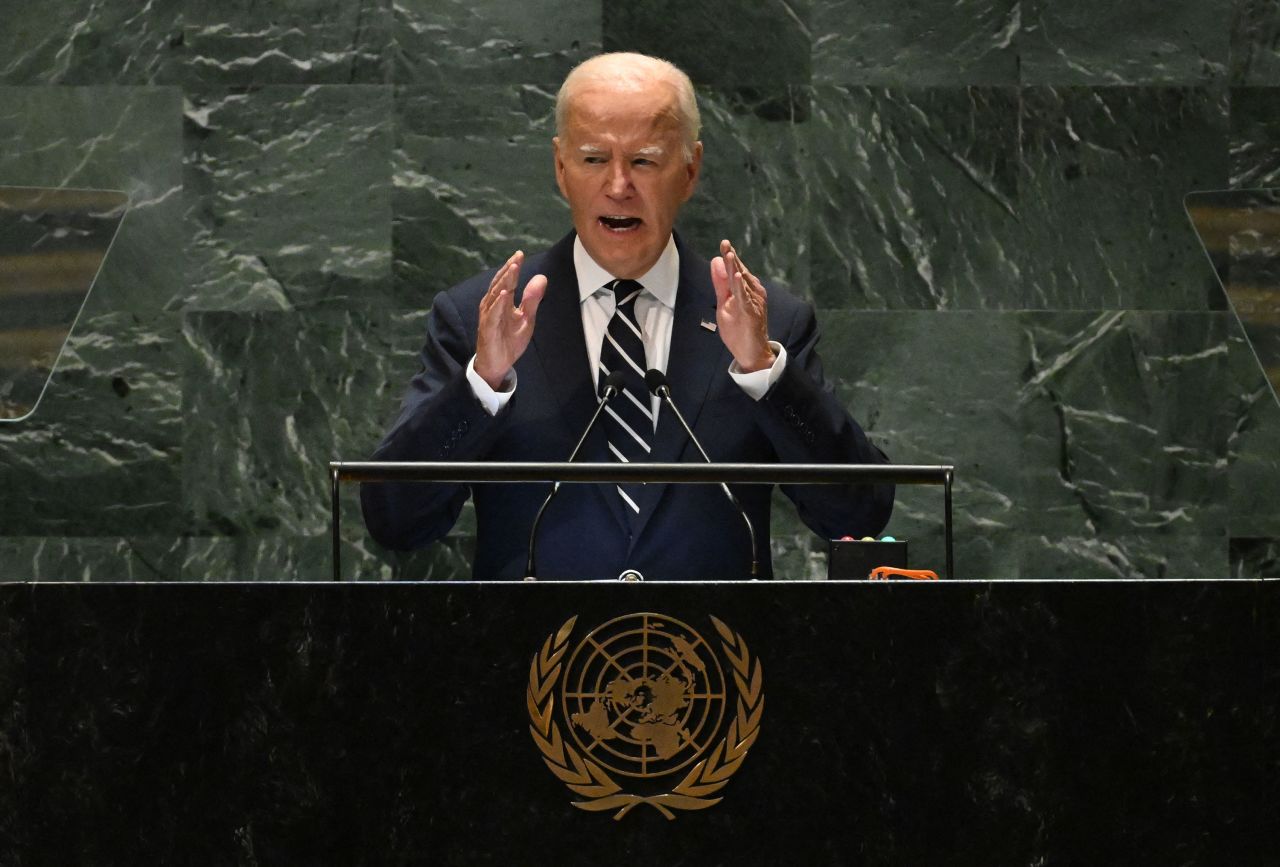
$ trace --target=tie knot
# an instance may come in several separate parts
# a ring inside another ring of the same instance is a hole
[[[643,288],[639,281],[619,279],[610,284],[615,298],[615,303],[619,307],[633,303]]]

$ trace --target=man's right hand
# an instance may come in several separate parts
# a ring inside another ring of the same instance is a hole
[[[543,275],[536,275],[525,286],[520,307],[514,306],[514,295],[524,254],[517,250],[497,272],[480,304],[476,351],[474,370],[494,391],[498,391],[516,362],[524,352],[532,338],[537,310],[547,288],[547,278]]]

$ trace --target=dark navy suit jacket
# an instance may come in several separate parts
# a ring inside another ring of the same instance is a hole
[[[373,456],[375,460],[402,461],[476,460],[564,461],[596,407],[595,384],[589,374],[570,234],[549,250],[526,258],[519,279],[519,292],[534,274],[546,274],[549,287],[538,312],[532,345],[518,361],[516,394],[496,416],[490,416],[471,391],[464,372],[475,348],[479,304],[495,271],[484,272],[438,296],[428,320],[421,372],[412,381],[398,418]],[[812,307],[778,287],[769,286],[769,335],[788,349],[784,375],[759,402],[749,398],[728,374],[732,358],[718,335],[701,324],[715,321],[715,298],[708,262],[687,249],[677,237],[680,271],[667,373],[673,397],[714,461],[882,463],[888,461],[834,397],[815,350],[819,335]],[[632,567],[651,580],[735,579],[749,577],[749,544],[745,527],[718,486],[648,484],[643,489],[636,529],[632,534],[613,485],[564,484],[543,520],[538,539],[538,577],[546,579],[609,579]],[[449,532],[469,494],[475,500],[477,549],[472,571],[477,579],[523,578],[529,531],[537,508],[549,490],[548,484],[364,484],[360,494],[369,532],[382,545],[399,550],[425,546]],[[887,524],[893,501],[893,486],[782,486],[809,527],[824,537],[876,534]],[[770,487],[748,484],[733,488],[755,525],[761,577],[772,577],[769,549]],[[676,420],[665,406],[660,413],[651,456],[654,462],[702,461]],[[609,462],[602,426],[597,425],[578,460]]]

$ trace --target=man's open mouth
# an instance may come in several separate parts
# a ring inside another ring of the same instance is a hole
[[[599,221],[608,231],[615,232],[625,232],[634,230],[639,227],[642,221],[639,217],[623,216],[600,216]]]

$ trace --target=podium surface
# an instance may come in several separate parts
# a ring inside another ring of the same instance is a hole
[[[1272,864],[1279,848],[1280,750],[1278,743],[1280,582],[1014,582],[642,584],[0,584],[0,864],[685,864]],[[666,799],[701,762],[720,769],[722,786],[693,790],[703,804]],[[571,790],[572,752],[604,772],[579,791]],[[628,758],[679,766],[664,777],[629,776]],[[647,671],[627,667],[640,642],[669,662]],[[618,794],[636,797],[630,807],[582,808]],[[546,701],[563,750],[549,758]],[[732,769],[729,753],[751,738]]]

